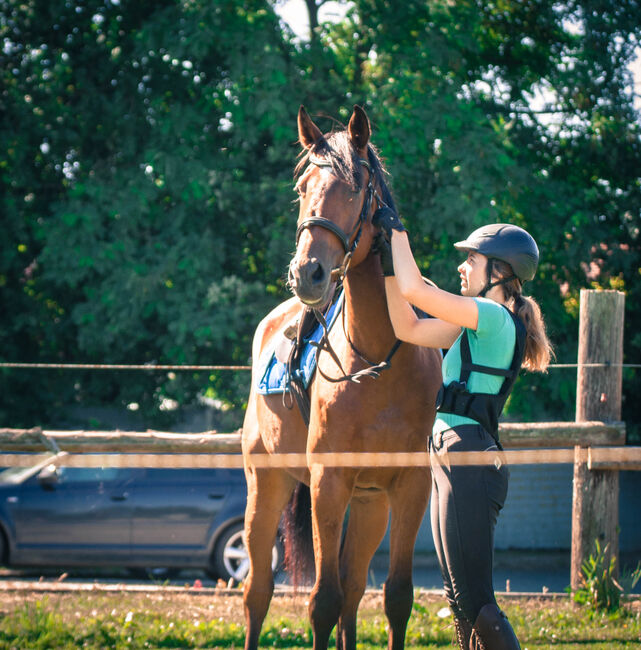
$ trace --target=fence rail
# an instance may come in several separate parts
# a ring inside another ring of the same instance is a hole
[[[47,369],[82,370],[86,369],[97,370],[129,370],[160,371],[248,371],[253,367],[249,365],[191,365],[179,364],[175,365],[169,364],[99,364],[77,363],[0,362],[0,368],[13,369]],[[641,368],[641,364],[631,363],[612,364],[608,362],[600,362],[596,363],[567,363],[549,364],[548,369],[603,368],[619,367],[624,368]]]
[[[87,430],[65,431],[44,430],[40,428],[22,429],[0,428],[0,450],[15,452],[36,452],[47,448],[56,450],[61,447],[68,452],[166,452],[175,451],[186,452],[227,453],[240,452],[240,430],[229,433],[221,433],[214,431],[190,434],[156,431],[137,432],[123,431],[95,431]],[[625,445],[625,424],[621,422],[579,422],[500,423],[499,434],[503,448],[548,448],[571,447],[578,444],[589,446]]]
[[[221,370],[226,371],[238,371],[251,370],[251,366],[245,365],[190,365],[146,364],[99,364],[77,363],[33,363],[11,362],[0,362],[0,368],[15,369],[52,369],[75,370],[81,369],[100,370],[134,370],[157,371],[217,371]]]
[[[29,466],[31,454],[49,450],[59,454],[59,459],[72,466],[164,467],[242,467],[241,432],[226,433],[210,432],[191,434],[156,431],[137,432],[121,431],[55,431],[36,429],[0,429],[0,449],[5,453],[0,456],[0,466]],[[590,469],[641,469],[641,447],[625,447],[625,425],[621,422],[611,423],[595,422],[503,423],[499,429],[504,451],[490,457],[489,462],[507,463],[512,465],[574,463],[579,452]],[[429,457],[427,451],[419,453],[390,452],[330,453],[251,454],[247,459],[257,467],[301,468],[316,463],[338,467],[396,467],[429,466]],[[450,452],[451,464],[474,465],[488,463],[488,454],[484,452]]]
[[[257,468],[305,468],[316,464],[331,467],[363,467],[368,468],[429,467],[429,452],[398,452],[392,453],[374,452],[314,453],[252,454],[245,456],[238,453],[190,453],[170,454],[148,453],[71,453],[60,451],[54,455],[30,454],[0,454],[0,466],[29,467],[43,461],[71,467],[184,468],[243,468],[245,459],[248,464]],[[572,448],[508,450],[493,453],[483,452],[448,452],[449,465],[464,466],[490,464],[498,465],[573,464],[579,461],[586,463],[589,470],[641,470],[641,447],[586,447],[576,446]]]

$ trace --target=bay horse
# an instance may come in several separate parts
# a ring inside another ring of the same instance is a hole
[[[289,266],[289,281],[295,295],[262,319],[253,338],[251,389],[242,431],[242,446],[248,490],[245,530],[250,566],[244,587],[247,650],[257,648],[261,628],[273,594],[272,551],[282,515],[299,481],[310,487],[315,581],[308,601],[314,649],[326,648],[335,625],[338,649],[355,648],[357,610],[366,586],[370,560],[385,535],[391,511],[389,572],[384,587],[384,607],[389,623],[388,648],[402,648],[413,603],[412,569],[414,544],[426,507],[431,486],[429,467],[344,467],[310,463],[305,467],[268,467],[251,461],[254,454],[345,452],[425,452],[435,415],[435,398],[441,382],[441,352],[402,343],[381,376],[348,380],[375,360],[385,360],[397,342],[388,315],[380,257],[371,249],[377,232],[370,219],[378,204],[392,201],[375,148],[370,143],[370,122],[364,110],[355,105],[347,129],[323,135],[301,105],[298,115],[298,137],[304,153],[297,167],[299,204],[296,252]],[[305,305],[317,308],[328,303],[340,278],[344,293],[343,311],[328,336],[334,355],[319,350],[317,368],[309,387],[309,427],[298,408],[287,407],[281,395],[258,394],[257,359],[285,329],[300,318]],[[344,372],[347,381],[335,381]],[[346,528],[343,522],[350,507]]]

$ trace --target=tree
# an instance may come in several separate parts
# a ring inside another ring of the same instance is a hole
[[[596,1],[551,3],[540,1],[486,3],[472,0],[454,3],[359,0],[346,24],[335,27],[330,40],[343,66],[359,70],[369,92],[369,109],[377,129],[375,137],[387,159],[400,209],[410,228],[413,247],[425,272],[446,288],[456,288],[451,244],[485,221],[506,221],[525,226],[539,242],[542,254],[538,277],[529,289],[541,302],[560,360],[576,359],[577,306],[579,288],[594,284],[628,290],[631,298],[638,292],[640,196],[638,115],[634,110],[628,66],[641,39],[638,2],[632,0],[611,6]],[[573,417],[575,376],[552,373],[544,378],[528,375],[520,381],[507,411],[528,419]],[[626,330],[626,357],[639,358],[637,301],[630,301]],[[625,392],[631,395],[640,387],[632,380]],[[631,420],[632,411],[626,407],[626,419]]]
[[[247,363],[254,314],[264,313],[283,290],[288,245],[280,230],[268,228],[288,210],[292,159],[291,132],[297,105],[288,102],[291,58],[275,16],[263,2],[183,3],[73,4],[13,3],[2,28],[12,60],[2,70],[10,83],[2,98],[7,111],[2,136],[17,153],[13,168],[4,167],[3,184],[11,223],[25,234],[10,266],[14,277],[6,281],[14,295],[34,303],[26,308],[30,322],[17,321],[7,314],[12,335],[3,341],[3,358],[78,360],[101,362]],[[65,386],[63,400],[90,400],[99,395],[115,403],[139,402],[151,409],[168,396],[185,402],[208,387],[220,386],[220,377],[119,375],[77,379]],[[11,128],[28,107],[25,129]],[[16,280],[29,273],[28,293]],[[5,399],[20,400],[8,384]],[[32,266],[23,263],[28,251]],[[49,350],[40,340],[52,340]]]
[[[374,140],[386,160],[399,210],[407,223],[421,269],[445,288],[457,290],[452,243],[486,221],[507,221],[527,227],[538,241],[542,252],[538,278],[526,289],[540,300],[561,362],[575,359],[579,289],[589,285],[627,290],[626,361],[639,359],[639,326],[640,134],[627,67],[641,38],[638,1],[626,0],[613,6],[591,0],[550,3],[539,0],[484,2],[354,0],[345,19],[336,23],[317,21],[322,0],[307,2],[314,38],[300,42],[277,20],[272,1],[148,2],[5,0],[0,10],[3,45],[0,98],[0,199],[5,232],[0,259],[0,358],[21,361],[248,363],[252,330],[268,308],[287,297],[285,274],[295,235],[292,172],[297,153],[295,115],[302,102],[328,131],[336,125],[318,113],[346,121],[355,102],[366,106],[374,128]],[[8,426],[51,422],[56,406],[97,401],[114,404],[136,402],[153,414],[166,397],[185,404],[205,394],[242,405],[248,390],[246,374],[117,374],[21,373],[4,371],[0,415]],[[575,375],[555,370],[545,377],[524,375],[510,401],[509,414],[526,419],[573,417]],[[633,370],[625,381],[624,418],[633,421],[631,400],[641,381]]]

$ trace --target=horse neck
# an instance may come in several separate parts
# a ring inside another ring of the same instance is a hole
[[[344,324],[346,333],[352,343],[364,356],[373,361],[378,361],[386,356],[396,339],[389,317],[385,293],[384,279],[374,255],[370,255],[357,266],[350,269],[344,280],[344,299],[345,319]]]

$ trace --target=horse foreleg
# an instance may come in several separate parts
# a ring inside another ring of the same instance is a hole
[[[246,470],[248,497],[245,518],[245,534],[250,566],[245,582],[243,599],[246,624],[245,650],[252,650],[257,648],[262,625],[268,610],[273,592],[272,550],[275,540],[281,515],[295,485],[295,481],[283,470],[261,470],[251,467]]]
[[[356,497],[351,500],[348,525],[340,557],[341,580],[344,598],[337,631],[337,650],[349,650],[356,647],[356,628],[358,607],[366,587],[369,565],[374,554],[384,536],[387,527],[389,511],[388,499],[386,493],[381,492],[365,497]]]
[[[392,514],[390,532],[390,565],[388,577],[384,587],[385,612],[389,622],[388,650],[396,650],[404,647],[406,630],[413,603],[413,588],[412,575],[414,544],[427,504],[431,485],[428,471],[421,469],[407,469],[399,478],[389,495]]]
[[[344,516],[352,492],[353,478],[347,480],[345,471],[315,465],[311,472],[312,523],[316,574],[316,581],[310,596],[309,613],[313,634],[313,650],[327,649],[331,632],[338,620],[343,601],[339,570],[339,554]]]

